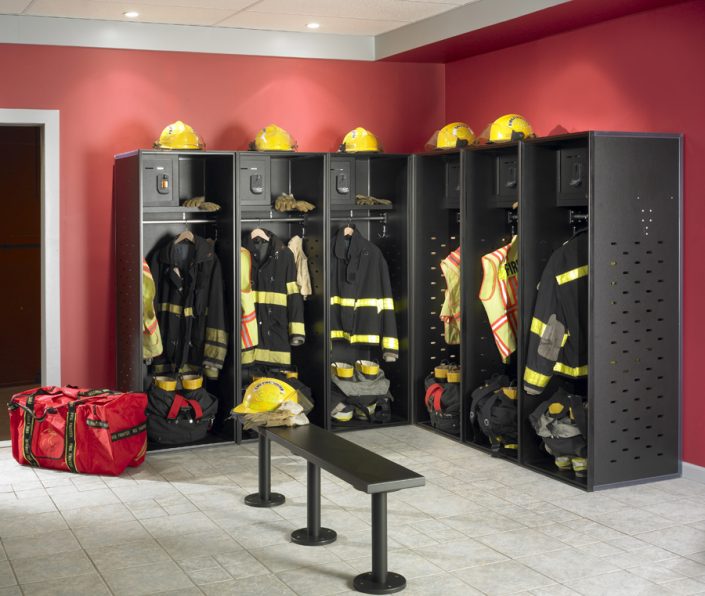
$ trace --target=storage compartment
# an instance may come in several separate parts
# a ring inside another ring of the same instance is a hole
[[[589,175],[590,169],[587,142],[568,142],[556,152],[558,180],[557,187],[557,206],[587,206],[589,189]]]
[[[172,154],[160,155],[149,154],[144,156],[140,166],[142,174],[142,201],[145,206],[178,207],[179,203],[178,178],[178,157]]]
[[[496,172],[496,186],[494,192],[496,196],[496,206],[499,207],[511,208],[518,200],[519,172],[517,145],[513,143],[509,146],[503,146],[492,151],[495,153],[494,160]]]
[[[405,424],[410,421],[409,392],[410,341],[409,334],[409,256],[410,246],[408,180],[408,156],[380,154],[341,158],[334,155],[330,156],[331,172],[336,172],[334,164],[344,160],[351,162],[351,171],[356,172],[356,186],[349,203],[331,204],[329,237],[334,238],[339,231],[350,224],[363,239],[378,247],[388,268],[398,344],[398,358],[391,363],[383,360],[384,331],[371,345],[353,338],[346,339],[342,333],[353,335],[350,329],[333,329],[329,321],[330,350],[325,374],[328,381],[328,396],[326,414],[328,427],[334,430],[376,428],[384,424]],[[353,365],[360,359],[378,364],[389,383],[389,391],[394,398],[391,404],[391,416],[383,423],[371,423],[365,418],[355,418],[346,422],[331,419],[330,412],[340,401],[340,395],[332,380],[331,364],[341,362]],[[390,200],[392,205],[374,206],[355,205],[353,195],[357,193]],[[375,295],[379,308],[387,308],[386,296]],[[358,301],[356,317],[366,308],[365,301]],[[331,287],[326,303],[331,305],[331,298],[339,303],[341,297],[333,296]]]
[[[267,155],[258,155],[244,152],[239,154],[238,179],[238,203],[242,205],[262,207],[268,207],[271,205],[270,174],[270,157]]]

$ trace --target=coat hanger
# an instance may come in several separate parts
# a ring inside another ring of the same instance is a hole
[[[195,243],[195,238],[193,233],[189,230],[183,230],[174,241],[174,244],[177,244],[185,240],[187,240],[191,242],[191,243]]]
[[[351,209],[349,219],[348,219],[346,227],[343,229],[343,233],[345,237],[347,237],[352,236],[355,230],[355,228],[353,225],[352,221],[353,217],[353,213]]]

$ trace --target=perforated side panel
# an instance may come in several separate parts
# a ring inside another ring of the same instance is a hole
[[[591,255],[592,335],[589,383],[592,433],[591,464],[594,486],[671,474],[678,471],[679,380],[679,156],[677,139],[611,138],[596,136],[594,146],[594,185],[591,209]]]

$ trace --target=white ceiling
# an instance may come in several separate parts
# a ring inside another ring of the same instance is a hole
[[[313,32],[305,26],[312,21],[322,25],[315,33],[374,36],[414,23],[479,0],[127,0],[0,0],[0,14],[116,21],[137,21],[145,23],[192,25],[279,31]],[[129,10],[137,10],[141,15],[136,19],[128,19],[122,14]]]

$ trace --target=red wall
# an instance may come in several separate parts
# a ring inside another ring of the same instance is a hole
[[[705,1],[696,1],[630,16],[448,64],[446,71],[446,120],[466,120],[477,133],[491,120],[504,113],[517,112],[528,118],[538,135],[547,135],[560,125],[569,131],[600,130],[679,132],[685,133],[684,292],[683,398],[684,460],[705,466],[705,403],[702,377],[705,325],[701,310],[705,286],[700,232],[705,216],[705,203],[702,198],[705,181],[705,119],[702,115],[705,104]]]
[[[166,124],[180,118],[195,127],[211,149],[245,149],[258,128],[273,121],[295,135],[301,151],[334,151],[347,131],[361,125],[374,131],[382,140],[387,151],[410,152],[421,147],[433,129],[442,125],[444,106],[444,69],[443,65],[377,63],[55,47],[41,46],[0,45],[0,104],[1,108],[60,109],[61,151],[62,380],[66,383],[93,386],[111,386],[114,382],[114,339],[115,279],[112,231],[112,170],[114,153],[149,147]]]

